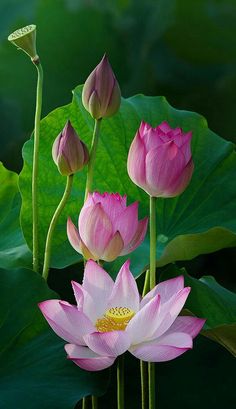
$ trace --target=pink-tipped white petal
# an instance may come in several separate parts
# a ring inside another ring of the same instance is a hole
[[[68,342],[75,343],[80,345],[84,345],[83,336],[88,333],[93,332],[95,329],[90,320],[86,317],[84,313],[68,303],[58,300],[50,300],[42,302],[38,305],[45,318],[49,324],[56,334]]]
[[[79,309],[83,310],[84,300],[84,292],[82,286],[78,283],[74,281],[71,281],[72,286],[76,302]]]
[[[189,334],[182,332],[169,332],[167,335],[167,333],[155,340],[155,344],[158,345],[172,346],[180,348],[192,348],[193,343],[192,342],[192,338]]]
[[[129,268],[130,262],[128,259],[123,265],[120,270],[118,274],[111,294],[108,303],[108,308],[115,307],[127,307],[136,312],[139,310],[139,300],[140,298],[136,282]]]
[[[110,262],[114,260],[120,255],[122,250],[124,246],[124,242],[119,231],[117,231],[109,242],[104,252],[101,257],[102,260]]]
[[[173,278],[160,283],[157,285],[150,291],[145,295],[141,302],[140,308],[141,306],[141,308],[152,298],[158,294],[161,296],[161,300],[162,304],[163,304],[169,300],[173,295],[178,293],[178,292],[184,288],[184,278],[183,276],[179,276],[174,278]]]
[[[99,355],[107,356],[111,356],[115,357],[124,353],[130,346],[130,340],[128,334],[124,331],[112,331],[110,332],[95,332],[91,334],[85,335],[84,339],[89,348]]]
[[[93,324],[95,324],[97,320],[103,312],[103,309],[101,313],[101,311],[98,307],[94,300],[88,292],[81,284],[72,281],[72,285],[74,293],[77,303],[77,307],[83,311],[86,316],[90,319]]]
[[[123,240],[125,246],[132,240],[137,230],[138,226],[138,202],[135,202],[129,206],[125,209],[123,211],[116,219],[114,222],[115,230],[119,231]]]
[[[84,274],[83,284],[83,288],[88,292],[91,297],[96,308],[96,313],[97,317],[102,316],[107,308],[108,299],[112,291],[114,286],[114,282],[106,271],[95,262],[90,259],[86,264]]]
[[[171,360],[181,355],[188,350],[192,348],[192,338],[188,334],[180,333],[176,333],[169,336],[163,337],[159,339],[149,342],[144,343],[136,347],[131,347],[130,352],[136,357],[144,361],[153,362],[162,362]]]
[[[179,314],[183,307],[190,292],[191,288],[189,287],[185,287],[185,288],[181,290],[169,300],[163,304],[161,303],[160,305],[159,324],[153,335],[153,339],[158,337],[162,335],[168,330],[175,320]]]
[[[138,226],[135,234],[131,241],[124,247],[121,253],[121,255],[125,255],[133,251],[141,244],[145,237],[147,230],[148,222],[148,218],[146,217],[138,222]]]
[[[178,316],[174,322],[165,334],[166,335],[177,332],[181,332],[189,334],[192,338],[195,338],[199,333],[204,325],[206,321],[205,319],[202,319],[190,316]]]
[[[79,234],[79,232],[78,230],[73,223],[70,218],[68,218],[67,223],[67,234],[69,241],[72,246],[78,253],[82,254],[85,258],[86,259],[96,259],[96,256],[93,255],[86,246],[83,242]]]
[[[113,234],[113,230],[111,221],[102,208],[101,202],[96,204],[82,209],[79,218],[79,230],[81,238],[87,247],[94,256],[96,256],[96,259],[100,259]]]
[[[103,356],[101,356],[97,354],[92,351],[87,347],[70,344],[66,344],[65,349],[67,353],[67,358],[71,360],[77,365],[81,368],[88,371],[97,371],[105,369],[109,367],[114,363],[115,359],[115,357]]]
[[[75,250],[81,254],[82,254],[81,247],[81,238],[80,238],[78,229],[75,226],[70,218],[68,218],[67,223],[67,235],[70,242],[70,243]]]
[[[160,302],[160,297],[161,296],[157,295],[153,298],[131,319],[126,328],[126,331],[129,335],[132,344],[138,344],[145,341],[145,340],[150,338],[153,334],[158,325],[159,310]]]

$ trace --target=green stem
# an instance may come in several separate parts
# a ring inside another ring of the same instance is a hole
[[[89,405],[89,398],[88,397],[84,397],[82,401],[82,409],[88,409]]]
[[[48,230],[45,249],[44,260],[43,272],[42,277],[47,281],[50,264],[51,252],[51,247],[53,235],[58,219],[66,203],[66,202],[70,195],[72,187],[73,179],[73,175],[69,175],[68,177],[67,175],[67,180],[65,190],[62,198],[51,220],[51,222]]]
[[[141,395],[142,409],[147,409],[148,407],[148,363],[143,361],[140,361],[140,368],[141,388]],[[142,296],[143,297],[147,294],[150,288],[150,272],[148,269],[146,272],[145,279]]]
[[[39,268],[39,251],[38,228],[38,175],[38,163],[39,147],[40,125],[42,102],[43,75],[43,71],[41,63],[39,63],[36,65],[38,77],[37,82],[36,101],[34,135],[34,144],[33,159],[32,182],[32,212],[33,234],[33,270],[38,272]]]
[[[143,288],[142,297],[144,297],[150,290],[150,270],[147,270],[145,275],[145,279]]]
[[[96,396],[92,396],[92,409],[97,409],[98,407],[98,400]]]
[[[97,120],[95,120],[93,135],[90,152],[90,160],[89,158],[87,177],[85,193],[85,200],[86,200],[88,193],[92,191],[93,176],[96,154],[98,143],[99,136],[102,118]]]
[[[157,241],[156,222],[156,197],[150,197],[150,289],[154,288],[156,284],[156,245]]]
[[[124,409],[124,355],[123,355],[118,358],[117,371],[117,408],[120,409]]]
[[[99,120],[95,120],[94,128],[91,146],[90,151],[90,157],[88,165],[87,176],[85,192],[84,201],[85,203],[88,193],[92,191],[93,178],[95,162],[96,154],[98,143],[101,124],[101,119],[97,119]],[[93,409],[97,409],[97,398],[94,396],[92,396],[92,407]],[[98,264],[102,266],[103,262],[99,260]],[[86,403],[83,399],[83,405]],[[84,260],[84,265],[86,261],[87,260]],[[82,409],[85,409],[84,405]]]
[[[140,365],[141,383],[141,397],[142,409],[147,409],[148,407],[148,367],[147,362],[141,361],[140,360]]]
[[[150,289],[154,288],[156,284],[156,245],[157,241],[156,222],[156,198],[150,196]],[[155,364],[150,362],[148,365],[149,388],[149,409],[155,409],[155,405],[156,401],[155,396]]]

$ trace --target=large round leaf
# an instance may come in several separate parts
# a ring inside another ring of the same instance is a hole
[[[166,119],[172,127],[180,126],[186,131],[193,130],[192,150],[195,166],[195,170],[190,185],[181,196],[171,199],[159,199],[157,204],[158,224],[158,266],[177,260],[191,259],[200,254],[207,253],[236,244],[236,222],[235,211],[236,187],[235,183],[236,173],[236,157],[233,144],[223,140],[208,128],[206,120],[198,114],[174,109],[163,97],[149,97],[138,95],[128,99],[123,99],[119,113],[113,117],[103,121],[95,166],[94,189],[101,191],[117,191],[128,196],[129,202],[140,200],[140,216],[148,215],[148,197],[144,192],[132,183],[128,176],[126,166],[127,156],[130,144],[141,121],[144,120],[154,126]],[[40,226],[40,255],[42,261],[45,238],[50,220],[61,197],[66,181],[58,172],[51,158],[51,147],[56,136],[69,118],[83,140],[90,145],[93,126],[93,121],[83,107],[81,101],[81,86],[75,89],[72,103],[54,111],[41,121],[40,161],[39,166],[39,204]],[[66,218],[70,215],[75,223],[83,202],[85,179],[85,171],[76,174],[72,195],[61,217],[54,237],[52,265],[59,268],[79,260],[80,256],[70,247],[66,235]],[[23,230],[27,241],[31,247],[31,200],[30,189],[32,165],[33,138],[25,144],[23,151],[24,166],[20,179],[20,186],[23,197],[22,222]],[[148,239],[131,255],[133,272],[137,275],[148,264],[149,254]],[[115,271],[127,256],[112,264]]]
[[[63,347],[65,342],[55,335],[44,319],[36,303],[47,299],[58,298],[57,294],[49,290],[44,280],[37,274],[29,270],[16,270],[12,271],[0,270],[0,277],[0,373],[1,381],[0,385],[1,409],[11,409],[15,406],[19,409],[50,409],[54,408],[67,409],[73,409],[78,400],[89,394],[100,395],[105,392],[107,384],[107,372],[93,373],[84,371],[66,359],[66,354]]]
[[[32,263],[32,256],[23,236],[19,222],[21,199],[18,187],[18,176],[16,173],[6,170],[1,162],[0,165],[0,264],[2,268],[11,268],[30,267]]]

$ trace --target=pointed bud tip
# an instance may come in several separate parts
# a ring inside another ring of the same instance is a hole
[[[68,176],[75,173],[83,168],[87,164],[89,159],[89,155],[88,150],[86,146],[80,139],[72,125],[68,119],[63,129],[54,141],[52,149],[52,156],[54,161],[57,166],[60,173],[65,176]]]
[[[116,79],[113,71],[107,56],[105,53],[102,59],[89,76],[85,82],[82,93],[82,102],[85,108],[90,114],[94,119],[99,119],[108,117],[112,116],[119,110],[121,99],[121,95],[119,85]]]

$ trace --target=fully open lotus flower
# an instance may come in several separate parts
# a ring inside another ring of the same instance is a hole
[[[132,181],[146,191],[150,196],[157,197],[163,197],[167,198],[176,196],[182,193],[190,182],[192,175],[194,166],[191,153],[191,146],[190,146],[192,134],[191,132],[184,133],[181,128],[172,129],[167,122],[163,122],[154,129],[149,124],[142,122],[130,147],[128,158],[128,173]]]
[[[95,192],[89,195],[80,213],[78,223],[78,230],[69,218],[67,224],[67,234],[70,242],[74,249],[81,254],[87,259],[112,261],[121,255],[128,254],[138,247],[145,237],[148,221],[148,217],[138,221],[138,201],[126,207],[126,196],[122,196],[117,193],[115,194],[106,193],[102,194]]]
[[[136,357],[144,361],[155,362],[169,361],[177,357],[193,347],[192,340],[200,331],[206,320],[188,316],[178,316],[190,292],[190,287],[184,287],[184,280],[182,276],[160,283],[141,300],[135,280],[129,269],[129,261],[125,262],[118,274],[115,283],[104,269],[91,260],[86,265],[82,285],[72,281],[77,306],[72,305],[67,302],[58,300],[48,300],[39,304],[42,313],[56,334],[69,343],[65,345],[68,358],[84,369],[91,371],[97,371],[111,366],[117,357],[128,350]]]
[[[68,176],[75,173],[83,168],[87,164],[89,159],[89,155],[88,150],[86,146],[80,139],[69,121],[67,121],[66,125],[60,133],[56,138],[53,144],[52,151],[52,156],[54,161],[58,168],[59,172],[63,175]]]
[[[82,101],[85,108],[90,114],[93,118],[98,119],[112,116],[117,112],[120,106],[121,99],[121,95],[119,85],[116,79],[110,64],[106,55],[105,54],[100,62],[92,72],[87,79],[84,85],[82,93]]]

